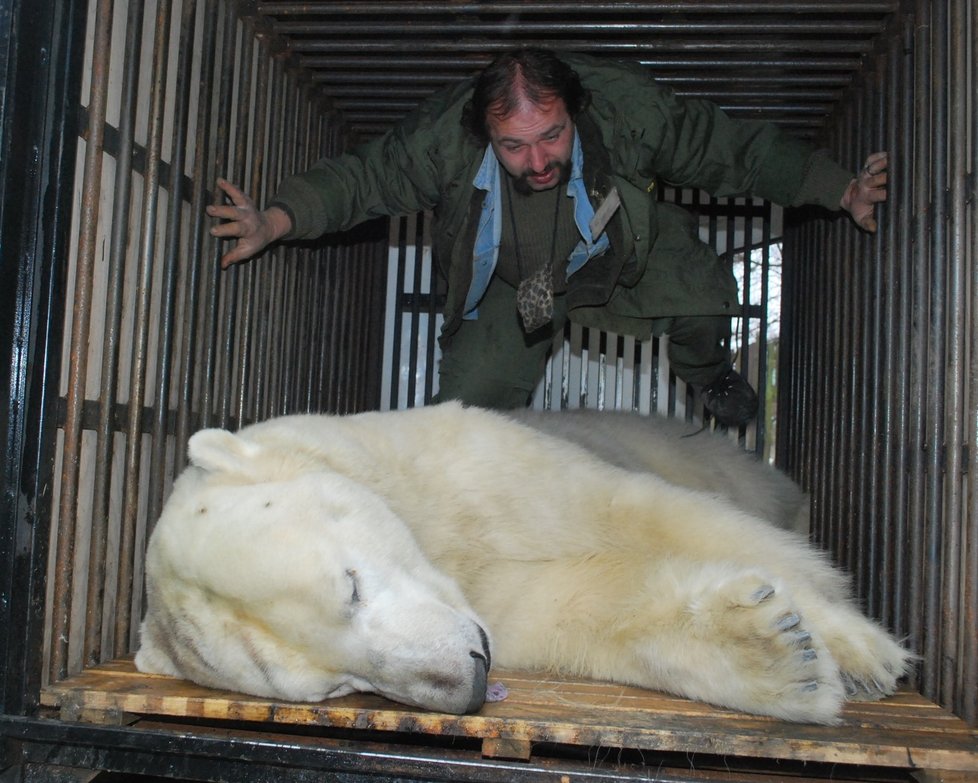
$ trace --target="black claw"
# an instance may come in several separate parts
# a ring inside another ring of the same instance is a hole
[[[752,602],[756,603],[760,603],[771,597],[775,592],[775,588],[770,585],[763,585],[754,592],[751,597]]]
[[[795,645],[802,647],[807,647],[812,638],[810,632],[803,630],[802,631],[798,631],[793,634]]]
[[[818,681],[811,681],[802,686],[802,690],[808,692],[814,691],[818,690],[819,686]]]
[[[799,616],[795,613],[790,613],[780,618],[776,625],[777,630],[785,631],[789,630],[800,624],[801,620]]]

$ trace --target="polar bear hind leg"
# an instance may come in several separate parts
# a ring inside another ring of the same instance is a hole
[[[631,614],[632,629],[625,631],[637,655],[636,683],[740,710],[798,721],[835,723],[846,694],[836,660],[815,629],[809,627],[804,616],[786,589],[775,579],[760,571],[727,564],[710,564],[676,561],[650,575],[641,593],[650,605]]]
[[[880,625],[866,617],[848,602],[823,601],[817,596],[805,602],[808,618],[819,630],[823,640],[837,662],[848,700],[874,700],[893,694],[897,687],[899,679],[907,674],[915,657],[893,639]]]

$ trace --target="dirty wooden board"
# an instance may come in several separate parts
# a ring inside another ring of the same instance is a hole
[[[488,703],[475,715],[457,716],[415,709],[364,693],[317,703],[283,702],[205,688],[182,680],[138,673],[128,658],[93,668],[42,690],[41,704],[93,720],[122,713],[242,721],[457,736],[482,739],[486,748],[526,749],[525,756],[534,742],[721,755],[919,769],[973,771],[978,779],[978,734],[961,720],[916,693],[905,691],[881,702],[849,703],[839,726],[797,724],[735,712],[651,691],[608,683],[512,672],[494,672],[491,680],[503,682],[510,693],[502,702]]]

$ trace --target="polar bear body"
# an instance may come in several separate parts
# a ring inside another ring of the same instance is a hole
[[[906,651],[853,607],[845,578],[802,538],[738,509],[726,498],[669,483],[655,474],[619,467],[576,445],[499,414],[448,404],[402,412],[278,418],[231,433],[207,430],[190,440],[191,467],[177,482],[152,537],[147,558],[148,604],[137,667],[187,677],[206,684],[288,699],[315,700],[356,690],[374,691],[408,703],[455,713],[479,707],[489,660],[505,668],[548,670],[659,689],[733,708],[800,721],[833,722],[847,694],[875,698],[892,692],[909,659]]]
[[[555,412],[529,410],[507,411],[507,416],[550,435],[573,442],[604,461],[629,470],[653,473],[677,485],[709,493],[752,515],[767,520],[778,526],[807,535],[809,531],[809,499],[795,483],[782,473],[761,462],[753,453],[746,451],[726,437],[680,419],[654,415],[645,416],[629,412],[580,409]]]

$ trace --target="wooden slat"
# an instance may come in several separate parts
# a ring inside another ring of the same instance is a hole
[[[615,684],[539,676],[516,672],[494,672],[494,679],[504,683],[509,693],[504,701],[486,704],[477,715],[457,716],[414,709],[367,693],[314,703],[289,703],[214,690],[172,678],[138,673],[130,660],[119,660],[94,668],[44,689],[41,703],[72,715],[125,714],[244,721],[482,738],[486,752],[523,753],[534,742],[761,758],[916,769],[969,771],[978,776],[978,734],[961,720],[915,693],[906,690],[885,701],[847,704],[841,725],[832,727],[792,723],[730,711],[660,693]]]

